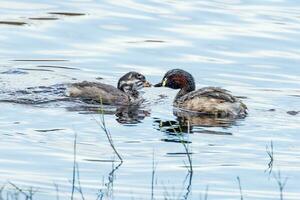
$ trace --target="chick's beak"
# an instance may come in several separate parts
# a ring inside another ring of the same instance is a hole
[[[144,87],[151,87],[152,86],[151,83],[150,83],[147,81],[146,80],[143,84]]]

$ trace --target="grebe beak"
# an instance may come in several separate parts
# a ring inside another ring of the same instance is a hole
[[[162,87],[162,83],[158,83],[153,86],[155,87]]]
[[[164,78],[162,82],[154,85],[154,87],[165,87],[167,82],[167,78]]]
[[[151,87],[152,86],[151,83],[150,83],[147,81],[146,80],[143,84],[144,87]]]

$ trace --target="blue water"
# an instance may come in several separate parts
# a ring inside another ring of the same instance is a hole
[[[74,139],[77,134],[76,159],[82,193],[85,199],[106,199],[202,199],[207,194],[209,199],[241,199],[237,176],[240,180],[244,199],[280,199],[280,191],[276,179],[280,170],[282,182],[288,178],[283,191],[284,199],[299,199],[300,159],[300,115],[289,115],[287,111],[300,111],[300,41],[300,3],[292,0],[245,1],[239,0],[217,1],[136,1],[132,0],[106,1],[71,0],[67,1],[2,0],[0,6],[0,81],[1,93],[33,87],[75,82],[83,80],[100,81],[115,85],[121,75],[132,70],[142,72],[152,84],[160,81],[166,71],[173,68],[182,68],[192,73],[196,80],[198,88],[205,86],[220,86],[231,91],[236,95],[246,97],[243,101],[249,107],[249,116],[227,127],[201,125],[192,128],[191,133],[180,136],[172,134],[173,127],[167,125],[176,121],[172,107],[172,101],[177,92],[167,88],[146,88],[144,97],[148,101],[144,109],[147,114],[142,116],[137,124],[120,124],[114,115],[104,115],[115,146],[124,160],[121,166],[98,122],[101,115],[94,113],[90,114],[80,111],[71,111],[70,106],[60,102],[43,105],[26,105],[18,103],[1,103],[0,126],[0,185],[6,185],[1,195],[5,198],[17,190],[11,183],[26,191],[31,187],[35,190],[34,199],[71,199],[74,161]],[[189,141],[188,148],[192,158],[193,174],[184,166],[189,163],[184,146],[179,141]],[[272,141],[274,158],[272,169],[267,165],[270,161],[266,148],[271,149]],[[74,198],[83,199],[79,191],[75,188]],[[24,194],[19,194],[19,199],[25,199]],[[79,187],[77,180],[74,186]]]

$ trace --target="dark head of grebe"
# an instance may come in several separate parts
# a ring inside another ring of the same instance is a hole
[[[161,82],[153,86],[156,87],[168,87],[174,89],[181,89],[177,95],[176,98],[178,98],[186,94],[195,90],[195,82],[193,76],[189,73],[181,69],[171,69],[173,70],[169,70],[164,76]]]

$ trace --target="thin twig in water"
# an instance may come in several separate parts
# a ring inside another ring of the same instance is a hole
[[[188,158],[189,164],[188,174],[189,176],[189,180],[186,194],[184,195],[184,199],[188,199],[189,194],[191,190],[192,183],[193,171],[192,161],[191,154],[189,151],[189,147],[188,145],[190,144],[186,143],[188,144],[183,144],[184,147]],[[188,137],[190,134],[190,125],[189,121],[187,121],[188,127]],[[181,132],[182,134],[182,131],[181,126],[179,126]]]
[[[240,199],[243,200],[243,196],[241,184],[240,178],[238,175],[237,178],[239,186],[240,195]]]
[[[8,182],[10,185],[14,187],[14,188],[25,196],[26,196],[26,200],[28,198],[28,194],[25,192],[20,188],[13,183],[12,182]]]
[[[279,187],[280,193],[280,200],[283,200],[283,191],[288,179],[288,177],[285,177],[283,181],[283,176],[282,178],[281,173],[279,169],[277,176],[274,172],[274,177]]]
[[[104,196],[104,194],[102,190],[99,190],[97,194],[97,196],[96,200],[102,200]]]
[[[113,199],[113,189],[114,185],[115,173],[118,169],[123,163],[123,162],[118,163],[118,165],[116,166],[113,165],[116,163],[112,162],[112,169],[110,173],[108,175],[108,182],[106,183],[105,184],[103,179],[103,184],[106,188],[105,190],[103,189],[99,189],[97,193],[97,199],[95,200],[101,200],[105,197],[104,196],[109,199]]]
[[[107,193],[108,193],[110,198],[113,199],[112,196],[113,198],[113,191],[114,185],[115,175],[114,173],[116,169],[114,165],[116,163],[112,162],[111,165],[112,163],[112,171],[109,173],[108,178],[108,183],[106,183],[107,189]],[[120,164],[122,164],[121,162]]]
[[[266,151],[270,159],[269,163],[268,164],[268,169],[265,170],[266,171],[268,170],[270,176],[270,173],[271,175],[273,169],[274,155],[273,147],[273,143],[271,140],[271,144],[269,149],[268,145],[266,145]]]
[[[189,168],[190,166],[189,170],[192,175],[193,173],[193,167],[192,162],[191,153],[189,153],[189,149],[188,146],[189,148],[188,144],[189,146],[188,142],[187,144],[184,144],[185,151],[186,151],[189,163]],[[187,121],[188,129],[188,136],[190,136],[190,123],[191,122]],[[181,126],[179,126],[181,131],[182,132]]]
[[[77,180],[79,188],[78,186],[78,192],[81,194],[82,200],[85,200],[82,189],[80,179],[79,166],[77,162],[76,165],[77,171],[76,169],[77,175]]]
[[[152,161],[152,172],[151,187],[151,200],[155,199],[154,198],[154,181],[155,175],[157,164],[155,164],[154,152],[153,150]]]
[[[100,98],[100,111],[101,113],[100,122],[94,118],[96,122],[101,128],[105,133],[108,140],[110,144],[110,145],[119,159],[121,163],[122,161],[123,163],[123,160],[121,156],[118,152],[114,145],[111,134],[110,133],[106,126],[106,124],[104,116],[104,111],[103,107],[102,98]]]
[[[12,186],[19,192],[25,196],[26,200],[31,200],[33,199],[33,195],[38,191],[36,188],[35,192],[32,187],[28,190],[28,193],[30,194],[28,194],[23,190],[17,186],[13,183],[11,182],[7,182]]]
[[[192,161],[191,154],[189,151],[188,142],[186,143],[184,140],[183,136],[183,132],[181,127],[179,124],[179,129],[180,133],[178,133],[174,127],[173,127],[171,122],[169,120],[169,123],[175,134],[180,137],[180,141],[183,146],[185,150],[185,154],[187,155],[189,165],[187,167],[186,163],[185,165],[188,170],[189,181],[188,185],[186,189],[187,191],[182,198],[187,199],[191,190],[192,183],[193,171]],[[189,120],[188,123],[188,136],[190,132],[189,131],[190,129],[189,124]]]
[[[183,199],[186,199],[184,200],[188,199],[189,195],[191,191],[192,181],[193,175],[193,171],[188,171],[187,177],[188,179],[188,184],[186,189],[186,193],[184,194]]]
[[[73,161],[73,172],[72,181],[72,185],[71,200],[75,199],[74,198],[75,185],[76,171],[76,156],[77,140],[77,134],[75,131],[75,135],[73,147],[73,155],[74,153]]]
[[[56,192],[56,200],[59,200],[59,189],[58,184],[54,183],[53,182]]]
[[[34,192],[33,187],[30,187],[30,189],[28,191],[30,199],[31,200],[32,200],[33,196],[37,190],[35,191]]]
[[[207,200],[208,198],[208,191],[209,189],[208,184],[206,187],[205,196],[204,200]]]
[[[176,135],[181,137],[180,140],[180,141],[183,146],[185,150],[185,152],[187,156],[189,164],[189,166],[187,166],[190,173],[191,172],[192,174],[193,170],[192,161],[191,157],[191,153],[189,152],[188,143],[184,142],[182,129],[180,125],[179,126],[180,133],[178,133],[174,127],[173,127],[171,122],[169,120],[169,123],[171,127]],[[188,136],[190,132],[189,130],[190,128],[189,121],[187,122],[188,124]]]
[[[76,160],[77,152],[77,134],[75,131],[75,136],[74,140],[73,149],[74,153],[73,151],[74,156],[73,161],[73,172],[72,183],[72,187],[71,200],[75,199],[74,198],[74,193],[76,189],[80,194],[82,199],[83,200],[85,200],[82,190],[80,179],[79,166]],[[77,176],[77,179],[78,187],[75,186],[76,178]]]
[[[5,183],[2,187],[1,185],[0,192],[0,200],[4,200],[2,194],[6,186]]]
[[[185,149],[189,163],[189,167],[188,165],[189,169],[189,172],[192,173],[193,173],[193,168],[192,164],[191,153],[189,153],[189,150],[187,145],[189,144],[184,144],[183,142],[183,145]]]
[[[208,190],[209,188],[207,184],[204,196],[204,200],[208,200]],[[202,195],[200,195],[200,200],[202,200]]]

